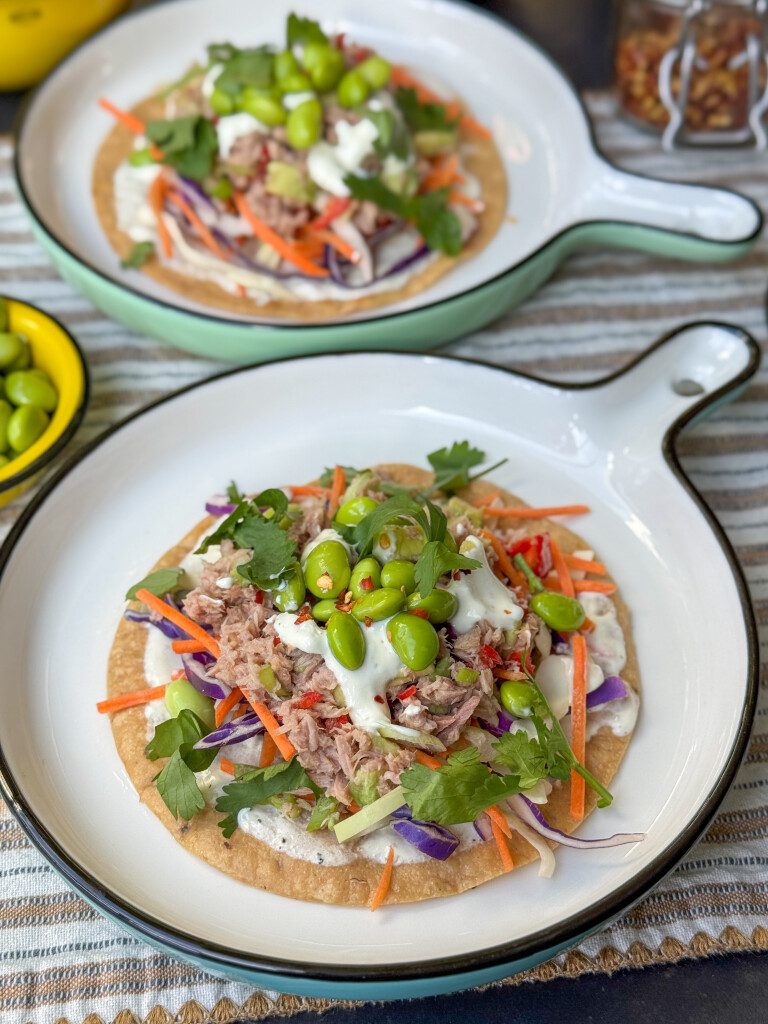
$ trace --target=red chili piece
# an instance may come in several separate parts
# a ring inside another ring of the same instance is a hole
[[[486,665],[490,667],[502,664],[502,656],[490,645],[486,644],[481,647],[479,653],[480,660]]]
[[[373,580],[371,576],[369,576],[362,579],[359,584],[361,588],[366,591],[370,591],[375,589]]]
[[[429,616],[428,612],[424,609],[418,608],[413,608],[408,611],[408,615],[409,614],[419,617],[423,619],[428,620]]]
[[[256,589],[255,602],[259,605],[263,604],[264,600],[264,591]]]
[[[381,695],[377,694],[374,696],[374,700],[378,703],[384,704],[385,702],[384,698]]]
[[[332,731],[336,728],[351,721],[348,715],[342,715],[334,718],[323,719],[323,724],[328,731]]]
[[[396,695],[398,700],[403,701],[414,695],[416,693],[417,689],[416,685],[411,685],[400,692]]]
[[[305,604],[301,609],[299,615],[295,620],[295,624],[300,624],[307,621],[311,618],[311,610],[309,605]]]
[[[308,691],[303,697],[293,702],[293,707],[296,709],[307,709],[311,707],[315,704],[324,699],[324,695],[316,691]]]

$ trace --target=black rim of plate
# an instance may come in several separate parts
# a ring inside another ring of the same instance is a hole
[[[55,840],[26,803],[0,748],[0,791],[31,841],[67,882],[95,907],[151,942],[179,956],[201,961],[212,969],[234,969],[269,976],[345,984],[417,981],[432,978],[443,978],[515,964],[518,960],[565,946],[623,913],[669,873],[705,830],[730,786],[746,748],[758,692],[758,647],[756,625],[744,576],[727,536],[697,489],[684,473],[675,451],[675,442],[683,428],[706,409],[746,383],[759,367],[760,351],[751,334],[730,324],[708,320],[684,325],[718,327],[742,338],[750,354],[746,366],[737,377],[691,406],[669,428],[662,441],[662,455],[707,522],[727,559],[738,594],[745,626],[748,661],[745,700],[736,736],[719,780],[703,800],[691,821],[659,856],[624,885],[589,906],[583,912],[525,938],[468,953],[413,963],[351,966],[306,963],[232,951],[220,945],[191,938],[124,903],[84,871]],[[95,449],[146,412],[208,384],[239,373],[267,372],[272,363],[251,367],[237,367],[182,388],[150,404],[115,425],[73,455],[42,488],[18,519],[0,550],[0,586],[7,565],[26,528],[56,487]],[[680,332],[676,328],[618,371],[589,383],[559,383],[470,358],[419,353],[349,352],[299,356],[277,361],[283,363],[326,358],[358,358],[376,354],[395,359],[427,359],[471,365],[563,390],[586,391],[620,378]]]
[[[579,221],[567,226],[541,243],[536,250],[518,262],[504,268],[492,276],[453,295],[417,306],[412,309],[387,313],[386,309],[376,315],[348,321],[331,319],[318,323],[309,323],[260,321],[256,318],[241,319],[190,309],[176,302],[156,297],[103,271],[79,255],[59,238],[33,203],[24,184],[20,154],[24,144],[24,131],[28,117],[37,99],[52,85],[57,74],[84,50],[99,43],[102,36],[120,25],[127,19],[151,15],[153,8],[139,8],[106,25],[75,48],[50,72],[21,105],[14,128],[14,172],[18,189],[27,211],[46,235],[69,257],[105,282],[159,308],[212,323],[247,330],[252,329],[282,331],[300,330],[309,332],[331,327],[337,330],[353,330],[361,324],[413,316],[436,307],[461,300],[490,286],[539,257],[544,250],[572,233],[591,226],[625,226],[634,222],[612,219]],[[489,19],[538,53],[558,76],[563,90],[569,91],[578,104],[587,127],[588,139],[593,152],[609,166],[621,170],[603,153],[598,144],[593,123],[581,97],[559,64],[539,46],[497,14],[479,8],[467,0],[451,0],[455,5],[465,7],[476,17]],[[703,189],[735,196],[751,205],[756,217],[756,226],[748,236],[719,244],[726,248],[748,244],[761,234],[764,222],[763,210],[753,199],[733,189],[704,185],[696,185]],[[703,242],[702,236],[693,232],[653,226],[654,232]],[[690,184],[680,179],[658,179],[636,172],[624,172],[643,180],[662,180],[671,185]],[[180,0],[162,0],[167,3]]]
[[[77,357],[83,376],[83,393],[79,404],[75,410],[70,421],[58,439],[27,467],[0,482],[0,495],[18,486],[45,469],[67,445],[73,437],[83,420],[90,398],[90,374],[84,354],[78,342],[69,330],[54,316],[31,303],[6,294],[4,297],[33,311],[56,325],[62,332],[72,347]]]

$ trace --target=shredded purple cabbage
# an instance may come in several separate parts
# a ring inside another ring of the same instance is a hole
[[[195,749],[209,749],[213,747],[227,746],[243,742],[257,735],[263,734],[265,729],[255,712],[249,712],[239,718],[228,721],[221,726],[198,741],[195,745]]]

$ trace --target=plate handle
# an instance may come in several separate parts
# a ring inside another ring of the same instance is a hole
[[[592,408],[602,422],[601,434],[605,435],[607,418],[612,444],[637,453],[646,448],[655,453],[658,449],[659,439],[665,437],[673,425],[681,425],[709,414],[721,405],[737,396],[757,370],[760,362],[760,349],[748,332],[734,325],[716,322],[703,321],[687,324],[661,339],[634,363],[599,385]]]
[[[692,260],[725,260],[737,258],[748,250],[758,237],[763,225],[763,215],[758,205],[748,197],[729,189],[660,180],[626,172],[598,158],[593,168],[593,181],[576,213],[577,219],[591,221],[596,243],[639,249],[673,257]]]

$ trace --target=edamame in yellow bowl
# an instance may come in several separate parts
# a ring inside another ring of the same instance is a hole
[[[83,417],[88,400],[89,382],[85,359],[75,339],[57,320],[32,305],[10,298],[0,297],[0,305],[4,307],[8,319],[3,331],[20,335],[28,342],[32,368],[43,371],[54,385],[57,393],[57,402],[42,433],[27,447],[19,453],[9,450],[5,454],[9,461],[0,467],[0,505],[5,505],[31,486],[40,474],[72,438]]]

